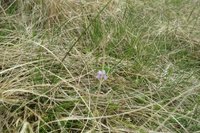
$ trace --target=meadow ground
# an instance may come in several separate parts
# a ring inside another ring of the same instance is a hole
[[[0,0],[0,9],[0,133],[64,133],[69,132],[108,133],[175,133],[200,133],[200,7],[200,0],[99,0]],[[108,77],[106,80],[102,79],[98,80],[96,76],[99,70],[105,70]]]

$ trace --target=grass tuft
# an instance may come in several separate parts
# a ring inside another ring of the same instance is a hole
[[[103,0],[99,1],[79,0],[70,0],[66,1],[62,0],[25,0],[2,0],[0,3],[0,124],[0,132],[7,133],[12,132],[29,133],[85,132],[150,133],[173,132],[184,133],[199,132],[200,128],[200,54],[199,40],[200,30],[199,10],[200,1],[182,0],[170,0],[166,1],[158,0]],[[99,70],[105,70],[108,77],[108,80],[97,80],[96,75]]]

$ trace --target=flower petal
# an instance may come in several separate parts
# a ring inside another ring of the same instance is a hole
[[[97,75],[96,78],[99,79],[101,78],[100,75]]]
[[[101,75],[103,74],[102,71],[97,71],[99,72],[96,74]]]
[[[96,78],[100,80],[100,79],[104,78],[105,81],[107,78],[108,78],[106,74],[106,71],[104,70],[101,71],[100,69],[97,73],[97,74]]]
[[[104,75],[104,80],[107,80],[108,79],[107,75]]]

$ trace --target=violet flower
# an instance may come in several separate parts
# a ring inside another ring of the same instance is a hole
[[[101,70],[103,71],[98,71],[96,78],[100,80],[101,79],[103,78],[105,80],[108,78],[106,74],[105,70]]]

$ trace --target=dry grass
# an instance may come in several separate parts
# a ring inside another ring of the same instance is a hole
[[[174,132],[197,133],[200,129],[200,114],[199,110],[200,98],[199,55],[200,57],[199,38],[200,32],[199,7],[200,3],[196,1],[182,0],[158,1],[152,0],[148,1],[142,0],[125,1],[113,0],[110,1],[106,0],[56,0],[12,0],[8,1],[2,0],[0,8],[0,122],[0,132],[11,133],[17,132],[24,133],[28,132],[33,133],[47,133],[82,132],[104,132],[123,133]],[[108,75],[108,80],[105,81],[96,79],[96,73],[104,68]]]

